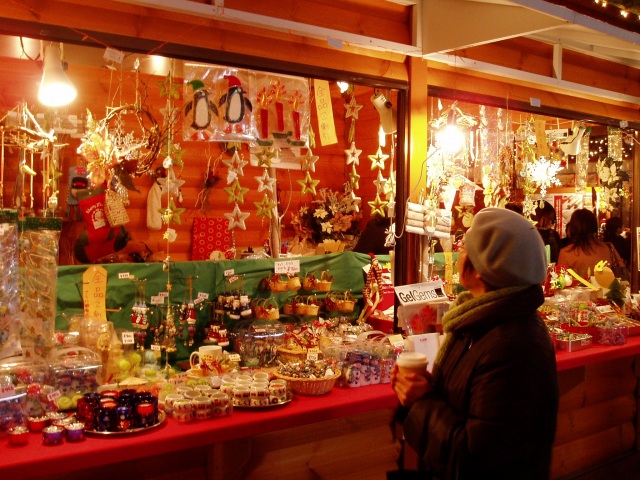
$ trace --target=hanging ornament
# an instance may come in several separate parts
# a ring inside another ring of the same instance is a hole
[[[166,176],[157,178],[157,181],[161,188],[161,192],[164,196],[167,193],[175,197],[180,197],[180,188],[185,182],[184,180],[176,178],[174,170],[171,165],[166,171]]]
[[[303,156],[299,156],[298,158],[300,162],[302,171],[308,171],[315,172],[315,164],[318,160],[320,156],[313,155],[311,148],[307,148],[307,153]]]
[[[356,148],[355,142],[351,142],[351,146],[349,150],[344,150],[346,157],[346,165],[353,164],[354,166],[359,165],[359,157],[362,152],[362,150]]]
[[[313,180],[310,175],[309,171],[307,171],[304,179],[298,180],[297,179],[297,183],[301,186],[301,194],[303,195],[307,193],[311,193],[316,196],[316,187],[320,181],[318,180]]]
[[[379,169],[384,170],[385,166],[385,162],[390,156],[383,153],[380,145],[375,155],[369,155],[368,157],[372,162],[371,166],[371,170]]]
[[[350,184],[353,190],[358,189],[359,189],[359,182],[360,176],[357,172],[355,166],[353,166],[351,171],[349,175],[350,179]]]
[[[376,187],[377,194],[380,195],[384,195],[385,193],[385,188],[387,180],[384,177],[381,169],[379,169],[378,172],[377,179],[373,181],[373,183]]]
[[[165,209],[162,208],[158,210],[161,213],[164,223],[168,225],[172,220],[179,225],[181,225],[181,214],[185,212],[185,208],[178,208],[175,203],[172,197],[169,202],[169,206]]]
[[[241,212],[237,202],[234,209],[231,213],[225,213],[224,215],[229,221],[228,231],[237,227],[242,230],[246,230],[245,220],[251,215],[248,213]]]
[[[271,167],[272,160],[277,153],[272,149],[267,147],[263,147],[258,151],[253,153],[258,161],[257,166],[259,167],[261,166],[269,168]]]
[[[254,202],[254,204],[258,209],[257,214],[256,212],[256,217],[265,217],[271,219],[273,215],[273,208],[277,205],[270,200],[268,195],[266,193],[260,202]]]
[[[345,119],[351,118],[351,121],[348,136],[348,142],[350,143],[354,141],[355,135],[355,122],[358,118],[358,114],[359,110],[363,108],[363,105],[357,104],[355,95],[352,95],[349,103],[344,105],[346,110],[345,113]]]
[[[231,158],[223,160],[223,163],[228,166],[228,171],[236,174],[236,176],[243,176],[244,174],[243,167],[249,163],[242,158],[241,158],[239,154],[237,148],[233,154]]]
[[[259,185],[258,188],[258,192],[267,191],[273,193],[274,189],[277,179],[275,178],[271,178],[267,169],[265,168],[263,172],[262,176],[255,176],[254,178],[258,181]]]
[[[380,198],[379,194],[377,194],[374,200],[368,202],[371,208],[371,216],[378,215],[384,217],[385,215],[384,209],[389,203]]]
[[[244,203],[244,196],[249,190],[250,188],[242,187],[237,178],[231,185],[223,189],[228,195],[228,203]]]

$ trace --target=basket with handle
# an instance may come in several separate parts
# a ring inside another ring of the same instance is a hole
[[[281,274],[275,274],[269,277],[268,287],[271,292],[276,293],[282,293],[288,291],[289,289],[288,283],[289,279],[287,275]]]
[[[296,296],[294,302],[295,300],[294,310],[295,314],[300,315],[307,315],[307,303],[304,297],[302,296]]]
[[[314,295],[309,295],[307,298],[306,311],[306,315],[309,316],[317,316],[319,312],[320,305],[318,303],[317,297]]]
[[[300,395],[306,395],[310,396],[317,395],[323,395],[329,393],[333,388],[337,379],[340,377],[341,373],[337,372],[330,376],[321,378],[301,378],[291,377],[283,375],[278,372],[274,372],[275,377],[286,380],[289,388],[294,393]]]
[[[313,271],[308,271],[310,272],[306,272],[303,282],[303,289],[309,291],[316,289],[315,288],[316,279],[315,272]]]
[[[344,293],[338,301],[337,303],[339,311],[346,313],[350,313],[354,311],[355,307],[355,300],[351,293],[350,289]]]
[[[331,286],[333,282],[333,276],[329,275],[328,270],[323,270],[320,275],[320,278],[316,279],[315,284],[315,289],[322,292],[327,292],[331,290]]]
[[[288,290],[293,291],[297,291],[301,289],[302,285],[300,277],[296,274],[291,274],[293,275],[288,275],[288,280],[287,282]]]

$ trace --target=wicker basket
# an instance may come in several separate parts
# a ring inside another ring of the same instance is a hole
[[[288,349],[282,346],[277,347],[277,352],[278,356],[283,363],[293,363],[304,362],[306,359],[308,354],[307,350],[294,350]]]
[[[274,376],[287,381],[288,387],[293,393],[300,395],[323,395],[329,393],[333,388],[337,379],[340,377],[340,372],[334,373],[334,376],[317,379],[301,378],[288,377],[277,372],[274,372]]]

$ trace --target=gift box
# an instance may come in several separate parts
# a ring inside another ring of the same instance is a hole
[[[212,252],[217,251],[223,252],[227,250],[231,247],[231,233],[228,229],[228,220],[219,218],[194,218],[192,232],[192,245],[191,260],[209,260]]]

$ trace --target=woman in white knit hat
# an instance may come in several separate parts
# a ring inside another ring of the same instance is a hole
[[[558,404],[557,376],[554,346],[537,309],[544,301],[542,283],[546,277],[546,251],[540,236],[533,225],[522,216],[505,209],[487,208],[478,213],[465,236],[465,244],[459,253],[458,268],[462,285],[466,288],[443,318],[443,326],[446,336],[434,365],[433,374],[402,373],[395,369],[391,381],[401,403],[397,418],[403,422],[405,439],[418,455],[420,472],[416,478],[469,480],[492,479],[543,480],[549,477],[552,444],[554,439]]]

